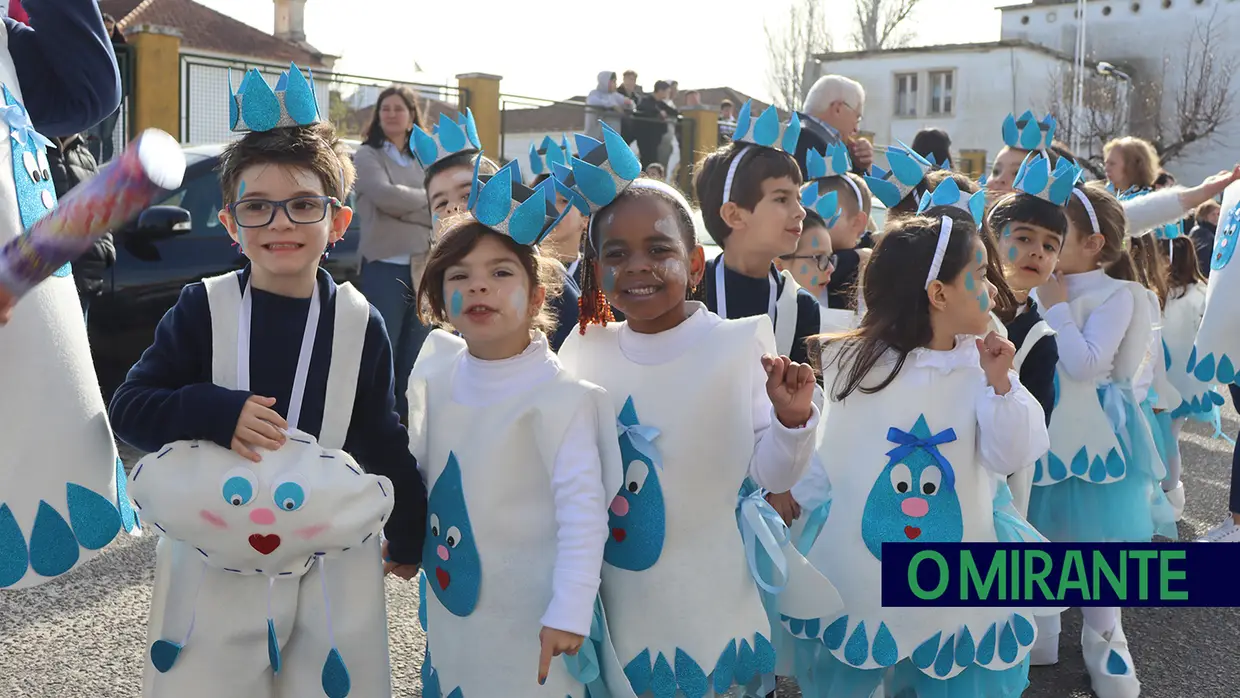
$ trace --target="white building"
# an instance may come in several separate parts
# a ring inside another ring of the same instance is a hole
[[[1055,98],[1054,93],[1069,83],[1079,23],[1076,1],[1036,0],[1026,4],[1002,7],[1001,36],[999,42],[904,48],[878,52],[829,53],[815,57],[807,67],[807,85],[819,76],[835,73],[856,79],[866,87],[867,99],[862,129],[873,134],[876,143],[887,144],[898,138],[906,143],[923,127],[943,128],[951,137],[962,170],[972,170],[981,150],[988,165],[1002,146],[1001,125],[1005,116],[1031,109],[1041,117],[1055,102],[1068,103],[1071,93]],[[1209,23],[1221,37],[1233,37],[1240,28],[1240,3],[1233,0],[1088,0],[1086,24],[1088,70],[1103,60],[1121,68],[1137,84],[1159,82],[1163,83],[1162,122],[1170,126],[1187,55],[1200,42],[1193,33]],[[1199,141],[1166,166],[1181,182],[1190,183],[1240,162],[1240,126],[1225,125],[1212,139]],[[1149,138],[1155,114],[1144,112],[1138,98],[1132,109],[1132,133]],[[1229,60],[1240,49],[1220,39],[1213,61]],[[1237,97],[1233,121],[1240,121],[1240,101]],[[1240,92],[1240,71],[1234,85]]]
[[[862,130],[878,144],[894,143],[897,139],[908,145],[921,128],[940,128],[950,135],[958,168],[976,176],[991,163],[1002,145],[1001,126],[1006,115],[1044,106],[1048,87],[1061,70],[1071,67],[1071,56],[1022,39],[985,43],[902,48],[876,52],[829,53],[818,56],[810,68],[807,85],[822,75],[842,74],[860,82],[867,89]]]

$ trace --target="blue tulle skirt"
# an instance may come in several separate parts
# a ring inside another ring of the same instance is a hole
[[[1123,413],[1122,429],[1112,415],[1112,424],[1121,436],[1119,440],[1126,466],[1124,479],[1106,484],[1097,484],[1073,477],[1052,485],[1034,486],[1031,493],[1028,520],[1050,540],[1058,542],[1146,542],[1159,535],[1174,539],[1178,537],[1174,512],[1161,487],[1166,468],[1148,421],[1135,400],[1130,387],[1111,385],[1106,389],[1117,391],[1113,402]]]
[[[940,679],[927,675],[916,667],[910,658],[903,660],[890,669],[857,669],[839,660],[821,644],[816,647],[808,641],[798,641],[796,659],[798,684],[804,698],[869,698],[880,685],[886,683],[886,695],[891,698],[904,694],[924,698],[1018,698],[1028,686],[1029,659],[1008,669],[991,670],[975,664],[951,679]]]
[[[1153,408],[1152,400],[1147,400],[1141,403],[1142,413],[1148,425],[1159,456],[1164,463],[1169,463],[1175,451],[1175,440],[1172,430],[1172,417],[1170,412],[1166,411],[1156,413]]]

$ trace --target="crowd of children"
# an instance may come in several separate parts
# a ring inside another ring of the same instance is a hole
[[[1021,607],[884,609],[879,597],[884,542],[1139,542],[1175,536],[1185,501],[1178,439],[1187,419],[1217,420],[1219,385],[1235,380],[1227,342],[1210,323],[1235,323],[1215,307],[1180,218],[1240,178],[1240,167],[1189,189],[1152,190],[1158,162],[1147,144],[1128,138],[1107,147],[1108,185],[1085,180],[1083,167],[1054,138],[1054,118],[1010,117],[1001,130],[1006,144],[985,187],[899,145],[879,149],[880,166],[858,178],[842,145],[795,160],[800,123],[742,108],[732,140],[695,165],[694,206],[675,187],[644,177],[634,151],[605,124],[600,138],[546,139],[528,161],[498,165],[482,153],[470,113],[411,133],[407,154],[421,162],[436,236],[415,300],[429,334],[406,385],[397,385],[383,319],[350,284],[336,285],[318,262],[349,226],[353,167],[315,105],[313,88],[294,65],[274,91],[254,72],[229,97],[233,130],[245,133],[223,153],[221,223],[249,260],[246,269],[187,286],[109,406],[116,435],[151,453],[129,476],[134,508],[160,533],[144,683],[144,696],[390,696],[387,623],[382,579],[385,572],[421,585],[422,695],[438,698],[773,696],[775,675],[794,677],[805,697],[1013,698],[1027,689],[1030,667],[1058,662],[1061,610]],[[1137,698],[1141,690],[1118,608],[1085,608],[1080,650],[1099,698]],[[1213,273],[1225,273],[1237,224],[1225,200]],[[857,250],[875,196],[889,206],[874,249]],[[201,459],[192,479],[162,475],[183,458]],[[704,258],[702,234],[724,249],[717,259]],[[395,394],[408,397],[406,425],[398,417]]]

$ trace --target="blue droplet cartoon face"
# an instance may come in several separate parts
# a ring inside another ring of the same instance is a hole
[[[937,449],[939,445],[955,440],[955,432],[949,429],[931,437],[924,416],[919,419],[911,434],[892,428],[887,437],[900,445],[888,453],[891,459],[877,479],[868,496],[862,516],[862,537],[867,547],[877,560],[882,560],[882,542],[962,542],[963,524],[960,502],[955,489],[955,475],[950,464]]]
[[[604,551],[604,560],[613,567],[633,571],[641,571],[651,568],[660,557],[665,535],[665,502],[659,475],[661,460],[651,441],[657,436],[657,431],[639,424],[630,397],[621,413],[619,423],[621,431],[619,439],[622,459],[626,464],[622,487],[609,506],[609,534]]]
[[[435,595],[447,610],[458,617],[469,616],[476,608],[480,593],[481,565],[464,497],[460,467],[454,454],[449,454],[448,463],[436,481],[428,498],[428,525],[424,544],[423,561]]]
[[[23,228],[28,229],[56,206],[55,190],[46,153],[46,147],[51,142],[35,131],[26,111],[5,85],[3,89],[5,118],[10,128],[9,140],[12,151],[13,170],[19,209]]]

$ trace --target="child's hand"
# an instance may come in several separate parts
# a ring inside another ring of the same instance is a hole
[[[11,294],[6,288],[0,285],[0,327],[4,326],[10,321],[13,309],[17,301],[16,297]]]
[[[792,522],[800,517],[802,511],[799,504],[790,492],[783,493],[768,493],[765,497],[767,501],[780,515],[786,525],[791,526]]]
[[[1205,199],[1211,199],[1221,193],[1232,183],[1240,179],[1240,165],[1237,165],[1232,171],[1222,171],[1214,175],[1203,180],[1200,186],[1201,192]]]
[[[989,384],[995,391],[997,395],[1006,395],[1011,389],[1011,382],[1008,373],[1012,369],[1016,352],[1013,344],[992,330],[984,339],[977,339],[976,342],[979,353],[981,367],[985,373]]]
[[[388,541],[384,540],[381,551],[385,575],[392,574],[407,581],[414,579],[417,575],[420,569],[419,565],[397,563],[390,560],[388,548]]]
[[[790,429],[802,428],[812,416],[812,402],[815,380],[813,371],[810,366],[793,362],[786,356],[775,357],[765,354],[761,360],[768,377],[766,389],[780,423]]]
[[[576,634],[543,626],[540,635],[541,651],[538,678],[539,685],[545,684],[553,657],[565,654],[572,656],[577,654],[583,643],[584,637]]]
[[[1067,290],[1061,273],[1055,272],[1049,277],[1047,281],[1037,288],[1038,299],[1044,310],[1051,308],[1060,303],[1067,302],[1068,298]]]
[[[242,409],[231,444],[231,450],[256,463],[261,461],[261,456],[255,451],[258,447],[273,451],[281,447],[287,439],[281,430],[286,430],[288,426],[284,418],[271,408],[275,405],[277,399],[254,395],[247,400]]]

